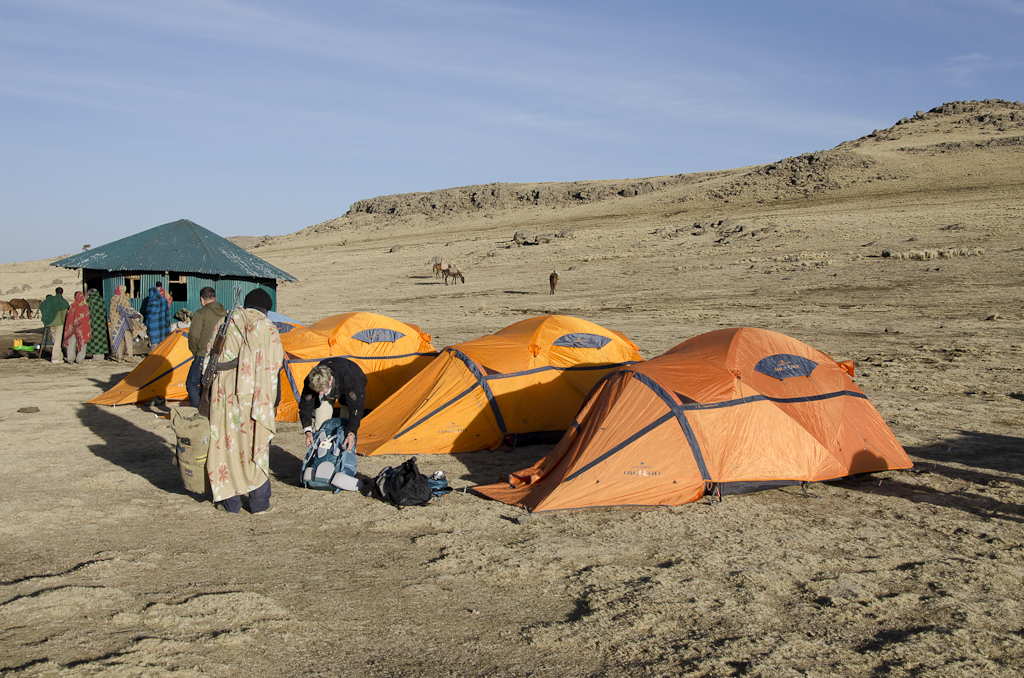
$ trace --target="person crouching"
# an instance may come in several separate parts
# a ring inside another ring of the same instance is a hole
[[[367,378],[357,364],[343,357],[332,357],[321,361],[309,374],[305,381],[298,408],[307,448],[313,443],[313,432],[333,416],[334,401],[339,402],[340,418],[345,419],[346,437],[342,446],[343,452],[355,447],[359,424],[364,413]]]

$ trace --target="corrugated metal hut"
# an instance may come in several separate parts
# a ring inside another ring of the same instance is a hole
[[[251,254],[237,245],[189,220],[183,219],[162,225],[90,250],[55,261],[50,265],[71,269],[82,269],[83,289],[94,288],[101,290],[108,307],[117,287],[123,284],[130,293],[132,307],[140,311],[150,289],[158,280],[172,296],[171,316],[183,307],[193,312],[200,307],[199,291],[208,285],[217,291],[218,300],[226,306],[231,304],[235,286],[241,289],[241,298],[256,288],[262,288],[270,294],[276,312],[276,296],[277,280],[296,281],[295,277]]]

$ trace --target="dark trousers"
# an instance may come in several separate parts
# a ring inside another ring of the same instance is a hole
[[[270,508],[271,485],[268,479],[267,482],[249,493],[249,507],[251,513],[259,513]],[[242,507],[242,499],[240,495],[236,495],[222,501],[221,504],[231,513],[239,513]]]
[[[194,356],[186,379],[185,386],[188,395],[190,407],[198,408],[201,396],[201,384],[203,373],[203,367],[204,357],[198,356]]]

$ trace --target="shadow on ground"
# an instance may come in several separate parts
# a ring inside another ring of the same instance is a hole
[[[199,496],[185,492],[179,470],[172,462],[174,451],[172,445],[156,434],[146,431],[115,415],[106,408],[85,404],[79,408],[77,415],[85,427],[100,438],[102,442],[90,445],[89,449],[97,456],[145,479],[157,488],[173,494],[187,494],[201,501]]]
[[[928,446],[906,448],[915,463],[914,470],[893,472],[887,478],[869,474],[859,478],[845,479],[834,484],[861,491],[900,498],[916,503],[926,503],[945,508],[953,508],[986,519],[1024,523],[1024,505],[1002,500],[1008,489],[1024,487],[1021,477],[1024,461],[1024,441],[1020,438],[962,430],[959,437]],[[905,481],[912,475],[918,476],[913,483]],[[936,477],[936,482],[930,482],[929,477]],[[949,491],[951,483],[957,488]]]

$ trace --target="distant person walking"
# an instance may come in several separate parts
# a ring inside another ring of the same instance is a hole
[[[550,293],[552,296],[555,292],[559,278],[557,270],[556,270],[551,273],[549,277]]]
[[[169,305],[158,288],[155,286],[150,288],[145,309],[145,321],[150,341],[151,351],[168,336],[170,321]]]
[[[44,332],[43,343],[46,343],[46,334],[50,334],[53,344],[51,355],[51,363],[57,364],[63,362],[62,343],[64,326],[69,305],[63,297],[63,291],[62,287],[56,287],[54,295],[48,295],[40,304],[41,319],[44,325]]]
[[[63,335],[63,344],[67,350],[67,363],[84,364],[88,342],[91,338],[91,325],[88,305],[84,294],[79,290],[75,295],[74,300],[67,312]]]
[[[192,318],[188,333],[188,346],[194,357],[187,376],[185,385],[191,407],[198,407],[201,399],[201,382],[204,369],[203,365],[207,352],[207,347],[215,330],[219,326],[220,322],[227,314],[226,310],[216,298],[216,291],[210,287],[205,287],[200,290],[200,300],[201,308],[196,311]]]

